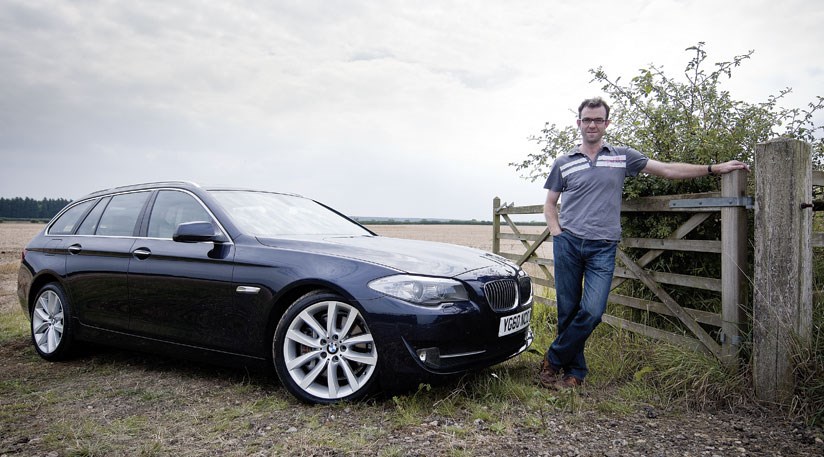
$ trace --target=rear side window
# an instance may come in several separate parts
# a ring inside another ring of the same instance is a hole
[[[78,204],[68,209],[56,219],[49,229],[49,234],[54,235],[65,235],[72,234],[76,228],[79,222],[79,219],[96,200],[90,200]]]
[[[96,231],[101,214],[105,208],[109,200],[109,196],[100,200],[99,202],[86,217],[77,232],[78,235],[93,235]]]
[[[97,235],[110,236],[133,236],[137,220],[144,205],[149,195],[149,192],[138,192],[125,194],[115,195],[105,209],[98,225],[96,232]]]
[[[154,238],[166,238],[171,239],[177,226],[182,223],[203,221],[212,223],[212,218],[197,199],[187,193],[169,190],[159,192],[155,201],[150,218],[147,236]]]

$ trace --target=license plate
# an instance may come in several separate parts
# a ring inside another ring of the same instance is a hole
[[[531,313],[532,309],[528,309],[520,313],[513,315],[501,318],[500,322],[498,335],[499,337],[511,334],[528,327],[530,323]]]

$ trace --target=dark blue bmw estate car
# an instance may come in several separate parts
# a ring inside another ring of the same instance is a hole
[[[246,364],[272,364],[285,389],[304,402],[325,403],[362,398],[377,387],[390,388],[493,365],[525,351],[532,342],[530,323],[532,304],[531,281],[522,269],[499,256],[462,246],[382,237],[324,205],[296,195],[235,189],[207,189],[191,183],[169,182],[122,187],[93,193],[68,204],[26,247],[18,278],[18,300],[30,319],[34,348],[45,360],[64,360],[80,340],[209,360],[230,359]]]

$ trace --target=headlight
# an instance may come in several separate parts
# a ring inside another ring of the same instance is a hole
[[[381,278],[370,282],[369,287],[384,294],[409,302],[422,305],[436,305],[447,302],[466,301],[468,297],[467,291],[461,283],[452,279],[405,275],[398,275]]]

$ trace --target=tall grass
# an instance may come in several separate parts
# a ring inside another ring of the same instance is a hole
[[[816,328],[816,338],[812,349],[805,347],[798,352],[793,362],[796,385],[796,389],[791,410],[794,414],[803,418],[810,424],[824,425],[824,357],[822,353],[824,349],[821,314],[819,310],[819,319]]]
[[[751,366],[745,362],[736,370],[730,370],[713,356],[695,352],[602,324],[596,330],[587,343],[586,352],[590,373],[587,379],[591,389],[615,391],[614,398],[596,408],[623,411],[632,410],[634,405],[646,403],[664,408],[678,406],[694,410],[729,410],[754,403]],[[789,416],[812,425],[824,425],[824,296],[821,292],[824,287],[824,280],[817,288],[813,319],[812,345],[797,345],[794,360],[796,387],[793,403],[786,411]],[[547,317],[541,322],[536,321],[533,327],[538,334],[535,352],[542,351],[554,335],[553,309],[543,309],[539,304],[533,315]]]
[[[730,372],[714,357],[657,341],[606,325],[601,325],[591,337],[586,350],[587,358],[591,373],[587,381],[601,388],[613,386],[617,392],[617,397],[629,405],[636,404],[651,404],[664,408],[678,406],[699,410],[727,408],[742,404],[747,398],[746,390],[746,375],[742,372]]]
[[[796,385],[796,392],[793,400],[792,411],[813,424],[824,425],[824,249],[814,249],[814,295],[811,339],[810,344],[797,345],[793,362]]]

